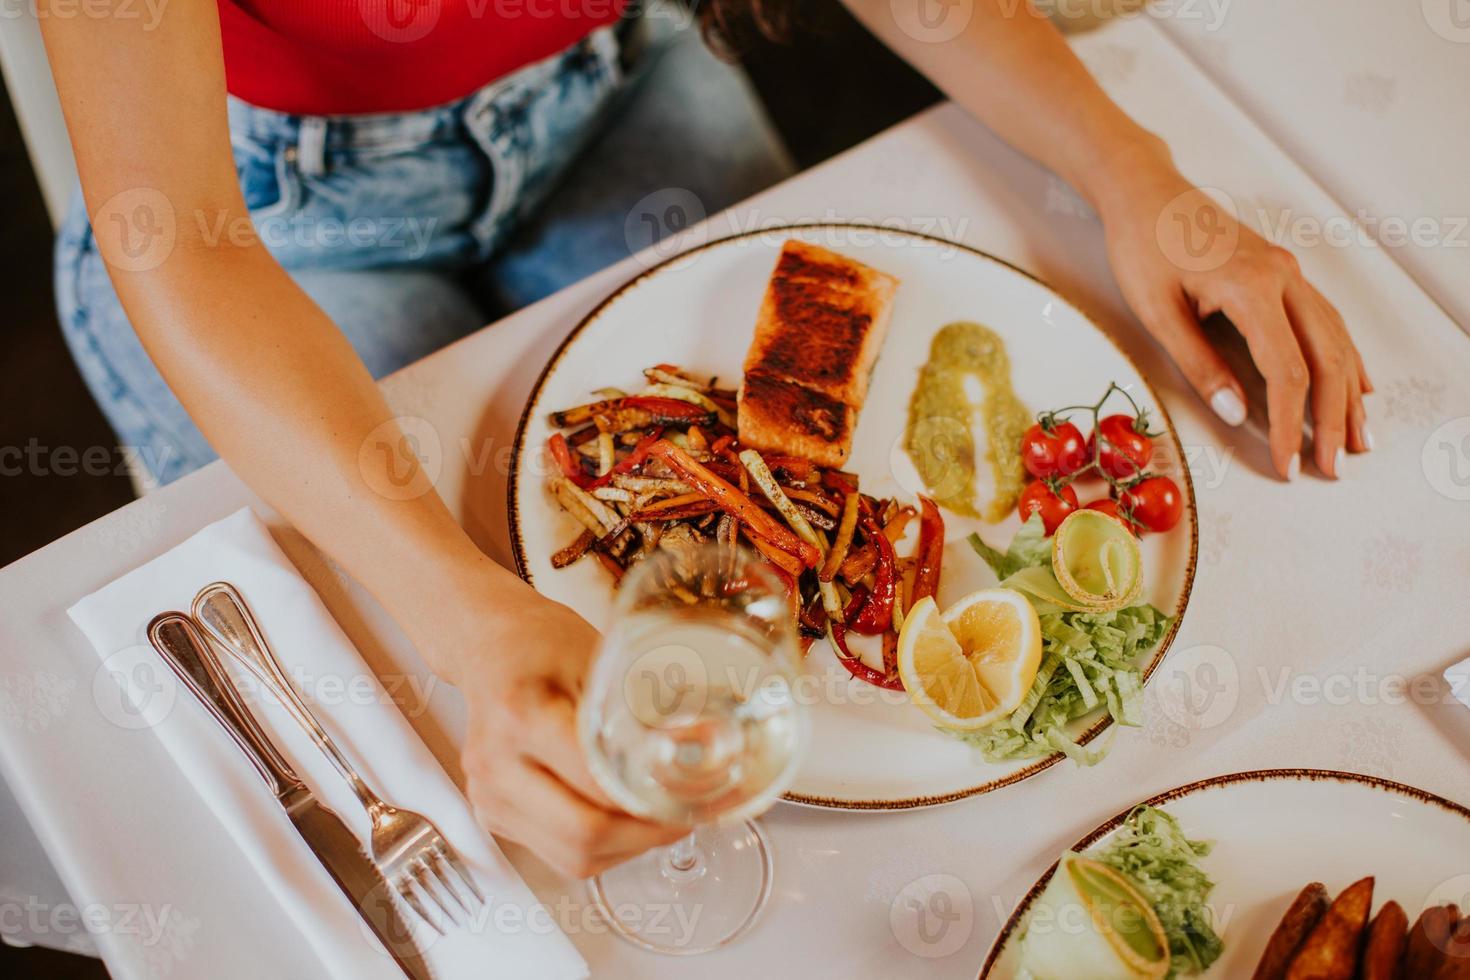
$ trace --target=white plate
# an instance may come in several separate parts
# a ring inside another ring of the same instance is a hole
[[[613,593],[605,571],[589,560],[555,571],[549,558],[579,531],[546,493],[548,413],[586,402],[594,388],[640,386],[643,369],[661,361],[736,383],[753,333],[756,313],[783,241],[792,236],[827,247],[900,278],[893,319],[855,435],[855,449],[847,467],[861,475],[864,491],[881,497],[919,489],[901,443],[910,395],[935,331],[956,319],[982,322],[1003,335],[1011,356],[1015,390],[1032,411],[1094,401],[1116,379],[1168,432],[1157,440],[1166,471],[1185,489],[1187,518],[1172,533],[1145,538],[1146,599],[1164,611],[1182,616],[1193,579],[1197,538],[1193,493],[1177,436],[1153,392],[1123,352],[1085,316],[1041,283],[998,259],[953,243],[902,232],[844,225],[813,225],[752,233],[712,242],[654,267],[619,288],[579,325],[556,352],[531,395],[517,434],[510,480],[510,531],[519,572],[542,593],[569,605],[600,627],[607,619]],[[920,711],[848,676],[823,641],[807,655],[814,733],[808,759],[786,799],[815,805],[849,809],[900,809],[941,804],[1007,785],[1049,767],[1062,756],[988,765],[968,746],[935,731]],[[1003,548],[1020,524],[1014,516],[995,526],[946,514],[947,546],[940,604],[996,580],[963,540],[973,530]],[[1177,622],[1145,666],[1150,674],[1172,641]],[[1104,728],[1099,719],[1082,719],[1076,729],[1091,738]],[[1117,411],[1127,403],[1114,395]]]
[[[1375,876],[1374,910],[1391,898],[1403,906],[1412,922],[1423,908],[1448,902],[1463,902],[1470,886],[1464,857],[1470,854],[1470,809],[1423,791],[1370,776],[1317,770],[1265,770],[1221,776],[1180,787],[1146,801],[1177,818],[1188,837],[1215,841],[1214,849],[1200,864],[1216,883],[1209,900],[1225,945],[1223,956],[1203,975],[1212,978],[1251,976],[1270,936],[1293,898],[1307,883],[1321,880],[1333,896],[1360,877]],[[1055,871],[1054,863],[1020,904],[993,945],[981,974],[982,980],[1009,980],[1017,976],[1020,941],[1032,905]],[[1125,811],[1073,845],[1082,851],[1108,839],[1127,815]]]

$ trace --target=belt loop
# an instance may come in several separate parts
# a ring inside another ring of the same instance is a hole
[[[325,149],[326,141],[327,119],[317,116],[309,116],[301,119],[297,139],[297,167],[302,176],[317,177],[325,175],[326,171]]]

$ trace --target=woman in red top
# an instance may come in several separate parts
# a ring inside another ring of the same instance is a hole
[[[58,239],[57,281],[64,330],[85,375],[124,441],[140,449],[155,477],[167,481],[219,453],[264,498],[376,595],[439,674],[463,688],[470,717],[463,762],[471,798],[488,829],[526,844],[564,873],[589,875],[680,834],[619,812],[590,778],[574,733],[575,701],[597,634],[572,612],[541,597],[474,547],[420,471],[415,494],[375,494],[357,465],[363,439],[396,424],[373,379],[484,323],[484,304],[515,307],[647,244],[630,215],[646,195],[673,194],[689,210],[724,208],[790,170],[741,78],[702,52],[678,7],[626,12],[620,0],[228,0],[168,3],[141,16],[81,16],[40,3],[44,34],[78,160],[84,196]],[[1072,184],[1102,217],[1114,271],[1127,301],[1206,401],[1232,426],[1245,418],[1242,388],[1199,330],[1200,317],[1221,310],[1241,329],[1268,384],[1272,460],[1287,480],[1298,472],[1304,408],[1311,402],[1317,469],[1336,478],[1343,451],[1369,448],[1361,395],[1370,385],[1338,313],[1300,274],[1295,261],[1214,206],[1173,167],[1167,148],[1106,98],[1050,23],[1023,1],[844,0],[864,24],[979,119]],[[717,24],[748,12],[769,23],[791,9],[777,0],[710,0],[701,15]],[[1198,256],[1192,228],[1217,231]]]

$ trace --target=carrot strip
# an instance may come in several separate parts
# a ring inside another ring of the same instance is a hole
[[[688,453],[668,440],[661,439],[651,447],[650,453],[662,459],[696,489],[742,522],[756,535],[795,558],[804,567],[815,567],[821,559],[816,548],[798,537],[755,504],[750,498],[691,457]]]

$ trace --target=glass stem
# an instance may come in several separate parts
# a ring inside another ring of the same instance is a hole
[[[685,878],[695,871],[700,863],[700,855],[697,849],[695,832],[688,834],[667,849],[665,861],[665,875],[671,878]]]

